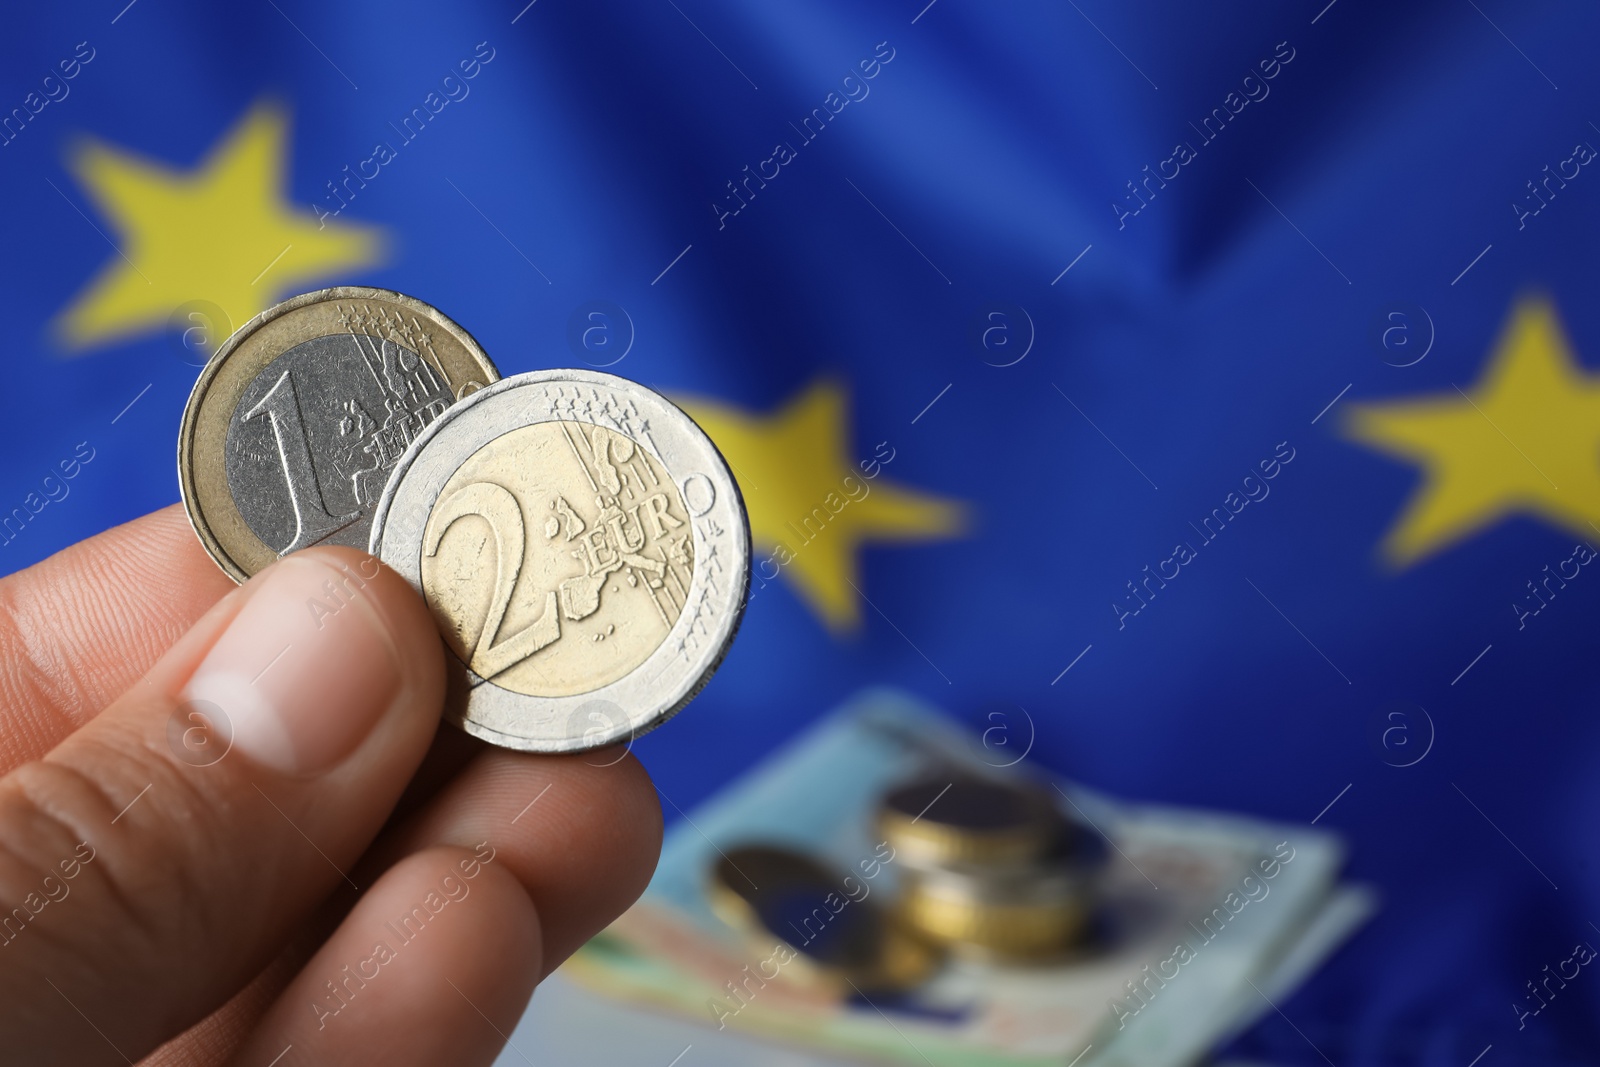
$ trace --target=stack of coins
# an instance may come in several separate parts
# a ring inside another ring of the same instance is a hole
[[[1027,785],[936,773],[899,786],[884,797],[877,817],[880,834],[895,848],[903,885],[898,907],[901,922],[924,937],[951,950],[1007,962],[1039,961],[1061,956],[1084,938],[1094,909],[1096,882],[1105,848],[1098,836],[1063,819],[1047,795]]]
[[[665,397],[620,377],[581,370],[548,370],[502,379],[474,338],[437,310],[416,299],[385,290],[344,286],[294,297],[256,316],[223,344],[201,373],[184,413],[179,442],[180,483],[188,515],[202,543],[224,571],[240,582],[285,554],[317,544],[363,547],[407,579],[425,598],[453,655],[447,720],[496,745],[542,752],[582,751],[630,739],[666,721],[704,686],[732,643],[746,598],[751,554],[744,502],[724,460],[698,426]]]

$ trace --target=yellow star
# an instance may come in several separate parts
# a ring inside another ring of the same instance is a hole
[[[236,125],[194,171],[177,170],[95,141],[74,152],[71,168],[121,236],[120,251],[59,318],[58,329],[67,346],[81,348],[164,325],[181,304],[205,300],[220,307],[235,328],[305,281],[377,262],[381,235],[373,228],[331,222],[319,229],[315,215],[292,208],[284,194],[287,117],[272,105],[258,104]]]
[[[1375,403],[1353,408],[1347,421],[1348,434],[1368,445],[1422,466],[1425,480],[1382,545],[1385,555],[1397,566],[1406,566],[1517,513],[1539,518],[1588,540],[1600,525],[1600,375],[1587,374],[1577,364],[1553,305],[1542,298],[1525,298],[1516,304],[1481,380],[1471,393],[1461,391],[1413,401]]]
[[[676,398],[726,456],[744,494],[750,519],[757,578],[769,580],[781,573],[789,578],[804,601],[835,631],[854,628],[860,621],[856,552],[864,542],[925,540],[956,536],[964,524],[961,504],[893,485],[881,476],[895,455],[892,445],[882,443],[869,458],[853,463],[849,456],[845,392],[837,383],[821,380],[769,417],[754,416],[709,400]]]

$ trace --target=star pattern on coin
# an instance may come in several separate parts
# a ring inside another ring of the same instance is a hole
[[[871,479],[850,455],[846,393],[838,383],[822,379],[770,415],[754,415],[714,401],[696,398],[674,398],[704,429],[728,461],[745,497],[759,577],[771,578],[769,559],[820,619],[834,632],[854,629],[861,621],[859,551],[869,543],[921,541],[957,537],[964,525],[964,509],[961,503],[893,484],[876,465]],[[801,526],[820,508],[827,524],[809,538]],[[851,493],[847,478],[868,489]]]
[[[261,103],[248,112],[192,170],[177,169],[95,140],[73,154],[70,168],[108,222],[119,250],[58,318],[59,337],[71,349],[81,349],[163,326],[178,307],[196,300],[216,304],[235,328],[306,282],[379,262],[382,232],[373,227],[337,222],[319,223],[314,215],[291,206],[286,191],[288,119],[277,107]]]
[[[1382,544],[1383,553],[1395,566],[1408,566],[1516,515],[1536,518],[1587,540],[1600,535],[1600,377],[1580,367],[1553,305],[1542,297],[1527,297],[1516,303],[1475,388],[1410,400],[1369,403],[1352,408],[1346,419],[1347,434],[1364,444],[1420,466],[1424,478]]]

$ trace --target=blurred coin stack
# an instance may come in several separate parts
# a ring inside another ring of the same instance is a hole
[[[723,851],[711,871],[709,899],[714,913],[749,938],[753,949],[764,950],[776,935],[792,949],[787,958],[768,957],[774,965],[792,966],[796,975],[809,982],[830,987],[843,996],[848,990],[886,992],[914,989],[932,977],[943,961],[941,948],[907,930],[876,898],[869,898],[871,875],[844,874],[817,858],[777,845],[752,844]]]
[[[1338,836],[1317,828],[1110,797],[1035,768],[993,765],[994,747],[907,694],[880,688],[860,694],[669,827],[656,874],[639,903],[574,957],[563,972],[591,989],[646,1010],[624,1016],[611,1001],[594,1001],[594,1018],[640,1018],[664,1008],[687,1019],[815,1050],[830,1059],[927,1067],[1191,1067],[1287,997],[1373,913],[1372,893],[1338,880],[1345,853]],[[1281,862],[1269,895],[1241,905],[1241,891],[1292,838],[1293,863]],[[1154,973],[1170,974],[1173,960],[1183,960],[1183,978],[1151,997]],[[1217,920],[1229,914],[1226,937],[1208,948]]]
[[[880,835],[894,848],[902,889],[896,908],[900,922],[911,931],[953,952],[1004,962],[1035,962],[1059,958],[1087,940],[1095,907],[1097,878],[1106,849],[1099,835],[1064,818],[1047,794],[1027,783],[1001,782],[969,776],[929,774],[889,790],[876,815]]]

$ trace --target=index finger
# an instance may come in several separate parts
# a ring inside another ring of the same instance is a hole
[[[180,505],[173,505],[78,543],[25,570],[0,579],[0,773],[43,755],[90,719],[144,675],[157,659],[235,584],[205,555]]]

